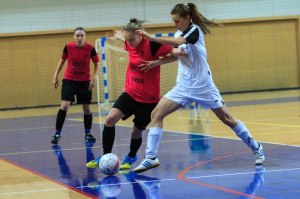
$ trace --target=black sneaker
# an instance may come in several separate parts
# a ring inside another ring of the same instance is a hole
[[[58,140],[59,141],[61,136],[59,134],[55,134],[52,138],[51,143],[54,144],[58,144]]]
[[[85,135],[85,140],[91,142],[95,142],[96,140],[93,136],[93,135],[89,133]]]

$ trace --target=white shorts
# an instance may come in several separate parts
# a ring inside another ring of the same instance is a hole
[[[165,97],[171,100],[180,104],[184,107],[188,106],[190,103],[195,102],[199,104],[202,108],[207,109],[214,109],[222,107],[224,103],[222,98],[217,87],[207,88],[206,90],[202,90],[186,91],[186,89],[178,86],[177,85],[171,89],[164,97]]]

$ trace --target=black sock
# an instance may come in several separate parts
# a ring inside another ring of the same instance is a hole
[[[59,109],[56,120],[56,134],[60,134],[64,123],[66,117],[67,111],[62,111],[64,110]]]
[[[84,114],[84,120],[85,134],[89,134],[90,132],[90,130],[92,126],[93,116],[92,118],[92,113],[89,115]]]
[[[135,139],[131,138],[130,147],[130,151],[128,155],[129,157],[133,158],[137,155],[136,154],[140,147],[142,143],[142,137],[141,137],[137,139]]]
[[[105,124],[104,127],[102,134],[102,143],[103,151],[103,155],[109,153],[113,152],[112,151],[112,149],[115,137],[115,126],[111,127],[107,127]]]

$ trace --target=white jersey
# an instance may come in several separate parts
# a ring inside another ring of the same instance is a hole
[[[188,43],[178,46],[178,48],[183,48],[185,52],[187,52],[189,56],[185,59],[179,59],[177,79],[176,81],[177,85],[184,88],[188,91],[199,90],[203,90],[205,93],[205,90],[215,87],[212,77],[211,71],[206,59],[207,58],[204,38],[204,34],[199,26],[195,24],[190,24],[187,30],[183,32],[179,30],[175,33],[174,37],[176,38],[180,36],[184,37]]]

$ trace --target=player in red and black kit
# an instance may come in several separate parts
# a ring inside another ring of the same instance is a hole
[[[56,122],[56,130],[55,134],[52,138],[51,143],[53,144],[57,144],[61,136],[60,136],[67,112],[71,103],[75,101],[75,95],[78,104],[82,104],[84,115],[85,139],[87,141],[94,142],[96,140],[90,132],[93,117],[90,108],[92,97],[92,90],[96,82],[98,72],[99,58],[93,46],[85,41],[86,37],[86,33],[83,27],[79,27],[74,30],[74,36],[75,42],[71,42],[66,44],[63,51],[61,59],[58,64],[54,75],[53,82],[55,89],[58,87],[58,76],[63,67],[66,60],[68,59],[68,63],[66,68],[62,82],[61,99],[61,105],[57,115]],[[94,64],[94,74],[91,78],[90,69],[90,58]]]
[[[148,41],[139,36],[135,31],[143,28],[142,25],[143,21],[140,21],[133,17],[128,24],[123,27],[123,32],[116,30],[115,37],[123,41],[124,41],[124,48],[128,53],[129,57],[129,61],[126,74],[125,87],[125,92],[120,95],[107,116],[102,134],[102,140],[103,154],[111,153],[115,137],[115,124],[121,119],[125,120],[134,114],[133,125],[131,132],[130,152],[125,157],[119,169],[130,169],[132,164],[138,159],[137,152],[142,143],[142,133],[150,122],[150,116],[152,111],[155,107],[160,99],[160,70],[159,63],[160,57],[165,57],[165,63],[177,60],[174,54],[170,54],[174,48],[154,42]],[[86,166],[89,168],[98,168],[101,156],[96,159],[87,163]],[[147,62],[148,68],[147,73],[140,69],[141,65],[145,65],[146,61],[142,60],[152,61],[153,66]],[[153,61],[157,59],[157,63]]]

